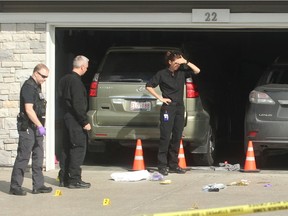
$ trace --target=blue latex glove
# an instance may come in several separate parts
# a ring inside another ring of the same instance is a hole
[[[46,131],[45,127],[41,126],[39,127],[37,127],[38,132],[40,136],[45,136],[46,135]]]

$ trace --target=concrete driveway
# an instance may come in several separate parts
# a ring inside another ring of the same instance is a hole
[[[133,216],[151,214],[163,212],[189,211],[195,209],[202,209],[234,206],[250,204],[268,203],[288,200],[287,196],[288,190],[287,183],[288,171],[284,170],[262,170],[258,173],[244,173],[237,171],[222,171],[214,170],[209,167],[188,167],[192,169],[185,174],[169,174],[164,180],[171,180],[170,184],[162,184],[158,181],[153,181],[145,180],[133,182],[117,182],[111,179],[111,174],[117,172],[127,172],[127,169],[122,168],[115,166],[89,166],[83,166],[83,180],[92,183],[91,189],[77,189],[59,188],[56,179],[58,169],[44,173],[47,186],[52,186],[54,191],[50,194],[39,194],[35,195],[31,193],[31,175],[28,171],[25,176],[23,187],[28,192],[27,196],[21,197],[8,194],[10,181],[11,168],[0,168],[0,215],[24,215],[59,216],[71,215],[122,216]],[[228,186],[218,192],[204,192],[202,189],[205,185],[217,183],[227,185],[233,182],[239,182],[245,180],[250,183],[245,186]],[[255,215],[287,215],[288,211],[283,210],[273,212],[259,213]]]

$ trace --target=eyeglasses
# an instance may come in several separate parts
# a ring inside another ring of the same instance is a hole
[[[37,72],[43,79],[48,78],[48,76],[41,74],[38,70]]]

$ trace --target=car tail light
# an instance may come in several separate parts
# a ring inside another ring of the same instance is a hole
[[[186,98],[194,98],[199,97],[199,94],[197,86],[192,81],[192,79],[186,79]]]
[[[95,136],[100,137],[107,137],[107,134],[104,134],[96,133]]]
[[[92,83],[90,85],[89,96],[92,97],[97,97],[98,82],[96,81],[92,81]]]
[[[258,131],[249,131],[248,133],[248,137],[253,138],[251,137],[256,137],[258,133]]]
[[[271,99],[269,95],[263,92],[261,92],[253,90],[254,91],[250,92],[249,96],[249,100],[251,103],[258,104],[270,104],[272,105],[276,103]]]

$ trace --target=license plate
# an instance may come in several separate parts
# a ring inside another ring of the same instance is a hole
[[[151,103],[146,101],[145,102],[131,101],[130,106],[130,111],[151,111]]]

